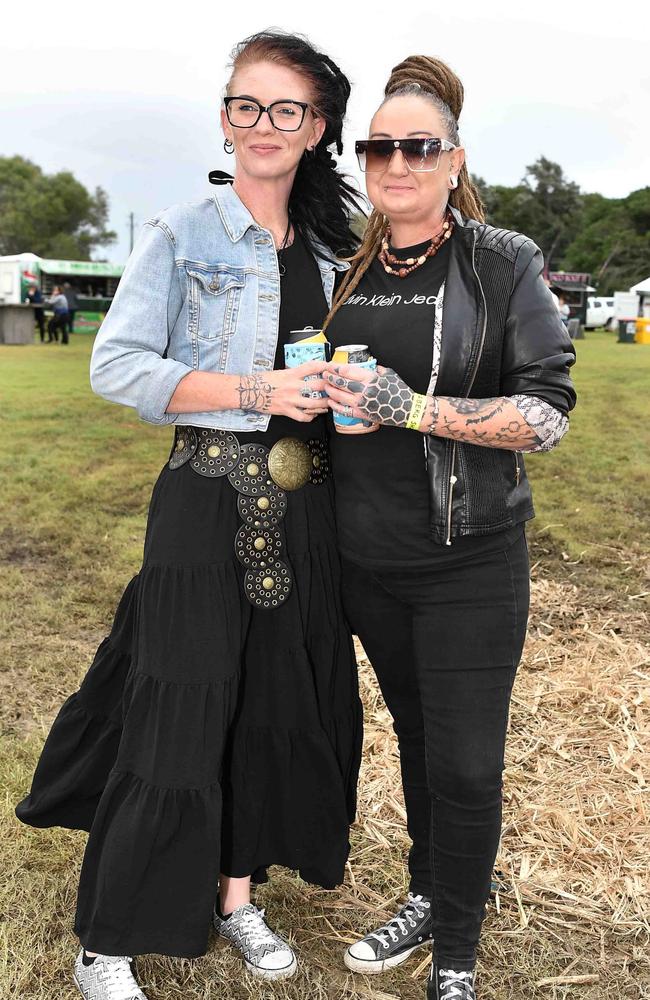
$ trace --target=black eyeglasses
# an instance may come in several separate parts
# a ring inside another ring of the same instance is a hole
[[[448,140],[434,137],[420,138],[390,139],[357,140],[355,144],[355,150],[361,172],[383,172],[387,167],[394,152],[398,149],[403,155],[408,168],[415,172],[434,171],[438,169],[441,152],[459,148]]]
[[[302,125],[306,112],[309,107],[308,103],[290,100],[276,100],[266,107],[262,106],[257,100],[246,97],[231,96],[223,99],[228,119],[231,125],[238,128],[250,128],[256,125],[264,112],[268,113],[272,125],[277,129],[284,131],[297,131]]]

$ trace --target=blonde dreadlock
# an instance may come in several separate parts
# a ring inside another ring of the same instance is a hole
[[[393,68],[385,90],[384,103],[393,96],[416,95],[428,100],[438,109],[451,142],[459,145],[458,121],[463,105],[464,89],[460,80],[447,64],[438,59],[419,55],[409,57]],[[335,297],[329,313],[323,325],[323,330],[327,327],[342,304],[354,291],[379,251],[388,222],[383,213],[373,210],[369,217],[361,245],[356,253],[347,259],[351,265]],[[449,201],[465,217],[484,222],[484,209],[478,192],[471,180],[464,162],[458,177],[458,187],[450,192]]]

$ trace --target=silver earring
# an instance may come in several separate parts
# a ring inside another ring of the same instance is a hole
[[[227,138],[224,142],[224,148],[225,152],[229,154],[233,153],[234,149],[234,145],[232,141]]]
[[[451,189],[456,189],[458,186],[458,180],[456,176],[457,175],[451,174],[449,176],[449,185]]]

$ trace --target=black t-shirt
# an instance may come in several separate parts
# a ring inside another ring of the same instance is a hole
[[[296,227],[293,244],[280,252],[279,260],[286,272],[280,276],[281,295],[278,338],[273,369],[285,369],[284,346],[288,341],[291,330],[303,329],[309,325],[319,329],[328,310],[319,269],[315,259]],[[283,415],[272,415],[267,431],[237,432],[242,441],[260,443],[270,447],[282,437],[291,436],[304,440],[327,437],[326,415],[320,415],[310,422],[300,422]]]
[[[521,526],[488,536],[454,536],[451,546],[440,545],[429,536],[429,488],[425,464],[425,440],[421,432],[383,425],[377,432],[361,435],[331,433],[330,444],[335,480],[338,535],[341,552],[353,561],[370,566],[430,566],[502,548],[521,533]],[[415,392],[426,394],[431,377],[436,299],[447,272],[452,236],[434,256],[402,279],[386,272],[377,257],[331,322],[326,334],[334,347],[350,344],[366,344],[379,364],[394,369]],[[420,245],[390,250],[401,260],[421,255],[429,245],[429,239]]]

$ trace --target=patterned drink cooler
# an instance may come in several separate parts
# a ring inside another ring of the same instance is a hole
[[[336,349],[332,361],[337,364],[352,364],[360,368],[371,370],[376,370],[377,362],[375,358],[371,356],[367,345],[346,345]],[[367,421],[359,418],[347,416],[334,411],[333,416],[335,428],[338,433],[366,433],[368,428],[373,426],[371,421]]]
[[[310,361],[318,360],[327,361],[330,355],[330,345],[321,330],[308,327],[301,330],[290,330],[289,342],[284,345],[285,368],[293,368]],[[323,391],[312,391],[311,398],[325,398],[328,394]],[[306,376],[305,381],[318,379],[318,375]]]

